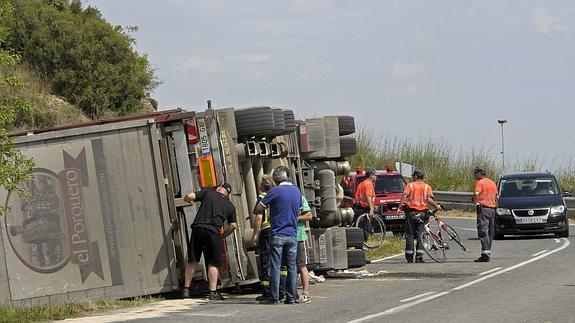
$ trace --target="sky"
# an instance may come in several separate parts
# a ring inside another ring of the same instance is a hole
[[[140,29],[131,35],[136,39],[136,51],[147,54],[161,84],[151,95],[159,102],[160,110],[180,107],[190,110],[206,109],[206,100],[211,99],[215,107],[246,107],[264,105],[293,109],[300,118],[327,115],[354,115],[358,124],[377,135],[430,137],[466,149],[482,147],[500,158],[501,130],[498,119],[508,120],[504,126],[506,158],[511,161],[536,156],[545,166],[561,164],[574,152],[575,92],[575,0],[533,0],[517,1],[495,0],[272,0],[168,0],[160,1],[122,0],[84,0],[84,4],[97,7],[111,24],[126,26],[138,25]]]

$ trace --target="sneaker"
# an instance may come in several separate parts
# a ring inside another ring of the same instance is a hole
[[[256,297],[255,300],[259,302],[260,301],[267,300],[265,299],[270,299],[270,297],[262,295],[260,295]]]
[[[416,258],[415,261],[415,263],[424,263],[424,262],[423,258]]]
[[[413,258],[406,258],[408,264],[409,263],[413,263]]]
[[[295,302],[300,303],[310,303],[311,301],[310,296],[306,294],[302,294],[302,296]]]
[[[296,303],[296,301],[292,299],[287,299],[286,297],[286,301],[285,299],[284,304],[291,305],[297,304]]]
[[[183,299],[187,299],[191,298],[191,294],[189,289],[187,288],[183,288],[181,298]]]
[[[485,254],[483,254],[477,259],[473,261],[475,262],[490,262],[490,256]]]
[[[278,302],[277,302],[270,298],[265,298],[261,300],[260,299],[259,304],[266,305],[277,305],[280,303]]]
[[[223,300],[225,299],[221,294],[219,291],[210,291],[209,294],[209,299],[210,301],[219,300]]]

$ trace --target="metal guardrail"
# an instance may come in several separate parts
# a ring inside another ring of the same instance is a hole
[[[475,209],[472,202],[472,192],[458,192],[438,191],[434,192],[435,199],[447,209],[452,209],[472,211]],[[570,210],[568,214],[570,218],[575,218],[575,197],[567,197],[565,199],[568,210]]]

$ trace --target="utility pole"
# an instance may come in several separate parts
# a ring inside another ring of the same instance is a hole
[[[507,120],[503,119],[499,119],[498,122],[501,126],[501,145],[502,163],[502,172],[505,173],[505,160],[504,141],[504,124],[507,123]]]

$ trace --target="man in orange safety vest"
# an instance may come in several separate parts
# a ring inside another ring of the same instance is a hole
[[[474,193],[473,201],[476,206],[477,212],[477,226],[478,236],[482,246],[482,251],[481,256],[474,262],[490,262],[492,240],[494,236],[494,222],[497,198],[498,192],[496,184],[490,179],[485,177],[486,173],[484,169],[480,167],[476,167],[473,172],[476,183]]]
[[[428,203],[437,209],[441,209],[441,206],[434,201],[432,187],[424,182],[424,172],[420,170],[415,170],[413,174],[413,182],[406,185],[403,195],[400,201],[400,206],[404,206],[405,202],[406,212],[406,224],[405,237],[406,241],[405,252],[405,256],[408,263],[412,263],[414,254],[414,240],[417,240],[415,263],[423,263],[423,244],[421,240],[421,235],[424,224],[427,220],[426,211],[428,211]]]

